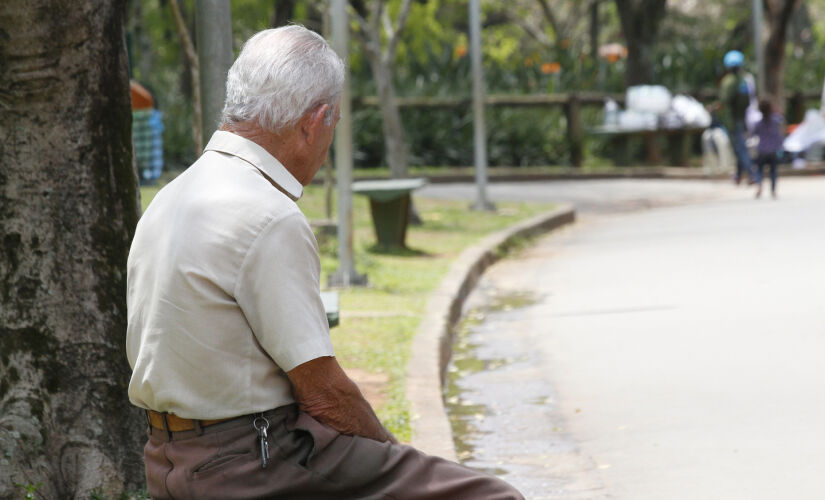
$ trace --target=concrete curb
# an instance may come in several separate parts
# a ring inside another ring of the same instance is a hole
[[[485,270],[500,258],[504,251],[513,246],[518,239],[535,236],[573,222],[575,218],[575,211],[571,205],[562,205],[558,208],[527,220],[488,236],[476,245],[465,250],[455,261],[437,289],[429,298],[424,317],[413,340],[412,350],[407,369],[406,392],[410,407],[412,435],[412,445],[428,454],[440,456],[453,461],[457,460],[450,423],[447,418],[442,395],[442,388],[452,351],[453,330],[461,316],[463,304]]]

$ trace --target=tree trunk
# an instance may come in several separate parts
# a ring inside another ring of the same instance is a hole
[[[374,0],[369,9],[362,0],[350,0],[361,30],[359,37],[369,62],[372,74],[376,84],[383,129],[386,158],[392,178],[402,178],[407,176],[408,168],[408,161],[402,122],[395,96],[393,80],[393,65],[397,47],[406,24],[412,0],[403,0],[399,13],[394,25],[385,9],[385,0]],[[416,210],[410,210],[414,215]],[[417,220],[417,213],[413,218]]]
[[[769,0],[765,2],[767,8],[766,13],[769,18],[770,33],[765,48],[765,92],[772,97],[777,105],[784,105],[783,86],[785,50],[788,25],[794,11],[798,6],[801,0]]]
[[[195,47],[190,34],[190,30],[187,26],[176,0],[169,0],[169,5],[172,12],[176,27],[177,32],[189,67],[191,83],[190,86],[192,93],[192,131],[194,154],[196,158],[202,154],[204,146],[202,128],[203,124],[202,111],[200,73],[199,61]]]
[[[294,16],[295,4],[295,0],[276,0],[274,3],[274,10],[270,20],[270,28],[276,28],[287,25]]]
[[[88,498],[94,492],[117,499],[124,490],[138,490],[143,484],[142,445],[145,426],[139,411],[128,403],[127,388],[130,372],[125,353],[126,307],[125,269],[128,249],[139,214],[136,171],[131,152],[131,117],[124,27],[125,1],[81,0],[66,2],[56,0],[0,1],[0,181],[0,451],[0,498],[22,498],[26,492],[17,484],[36,488],[35,498]]]
[[[380,111],[382,119],[382,127],[385,144],[385,154],[392,178],[402,178],[407,177],[408,168],[406,147],[400,113],[396,100],[392,76],[391,64],[379,55],[368,53],[371,69],[376,85]]]
[[[630,86],[654,83],[653,66],[653,47],[655,43],[659,25],[665,14],[666,8],[666,0],[615,0],[620,19],[621,25],[628,51],[626,66],[626,86]]]

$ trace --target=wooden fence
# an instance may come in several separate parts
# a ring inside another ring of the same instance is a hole
[[[607,99],[612,99],[619,104],[624,104],[625,97],[623,93],[588,92],[540,94],[522,95],[490,94],[485,97],[485,104],[489,106],[510,107],[533,107],[542,106],[563,108],[567,125],[567,136],[570,146],[570,161],[573,166],[581,166],[583,158],[584,129],[581,122],[581,107],[586,106],[603,106]],[[399,97],[395,99],[401,108],[445,109],[452,108],[470,108],[472,99],[468,97]],[[821,94],[818,90],[814,92],[797,92],[787,96],[786,115],[788,124],[801,121],[805,111],[805,101],[820,100]],[[717,99],[718,94],[717,90],[705,89],[700,91],[680,93],[692,96],[701,102],[708,103]],[[378,106],[378,100],[376,96],[353,97],[353,106]]]

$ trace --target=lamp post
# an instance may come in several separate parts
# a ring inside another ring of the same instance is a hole
[[[197,46],[200,74],[203,145],[207,144],[219,123],[225,98],[225,89],[227,73],[233,62],[234,58],[232,43],[232,35],[230,3],[224,0],[197,0],[195,17]]]
[[[353,164],[352,157],[351,103],[349,69],[347,65],[345,82],[342,92],[340,106],[340,118],[335,132],[334,157],[337,178],[338,200],[338,227],[337,225],[339,269],[328,278],[328,285],[346,287],[366,284],[366,276],[357,274],[353,256],[353,228],[352,193],[351,189]],[[346,62],[348,58],[349,46],[349,20],[346,9],[347,0],[331,0],[332,35],[334,48],[340,57]]]
[[[494,205],[487,200],[487,173],[486,136],[484,118],[484,97],[485,91],[484,87],[481,48],[481,15],[480,0],[469,0],[470,47],[473,85],[473,112],[474,134],[474,157],[476,180],[478,192],[477,199],[471,208],[480,211],[490,211],[495,209]]]

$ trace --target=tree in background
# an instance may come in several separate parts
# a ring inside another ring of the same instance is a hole
[[[197,158],[202,153],[204,146],[203,142],[202,129],[203,125],[199,60],[193,40],[177,0],[169,0],[168,4],[173,15],[174,20],[181,46],[185,55],[189,70],[192,99],[192,133],[194,153]]]
[[[509,0],[505,2],[483,1],[483,45],[486,83],[489,93],[524,94],[587,91],[621,92],[626,86],[625,74],[638,74],[630,66],[636,63],[623,58],[594,60],[591,25],[593,0],[545,0],[554,22],[543,13],[542,0]],[[738,0],[669,2],[649,54],[650,73],[655,82],[677,92],[713,91],[722,71],[722,55],[732,48],[742,48],[748,61],[753,63],[751,1]],[[470,66],[467,54],[467,0],[413,1],[392,68],[392,82],[397,95],[423,97],[469,97]],[[164,115],[164,150],[169,170],[179,170],[193,162],[190,76],[167,0],[128,0],[135,78],[152,91]],[[561,111],[554,109],[508,108],[492,107],[488,112],[489,164],[505,166],[554,164],[569,156]],[[468,107],[441,109],[409,107],[400,112],[408,165],[464,166],[472,164],[471,116]],[[821,88],[825,65],[824,0],[807,0],[796,10],[788,28],[784,68],[785,92],[808,92]],[[358,99],[378,94],[367,55],[354,36],[350,60],[354,104],[355,164],[358,169],[387,165],[381,110]],[[326,2],[311,0],[231,0],[235,49],[255,32],[288,21],[297,22],[321,33],[321,10]],[[616,1],[601,0],[597,12],[599,44],[625,43]],[[581,115],[586,127],[601,123],[601,109],[584,107]],[[402,0],[384,0],[391,19],[396,19]],[[177,0],[184,12],[191,11],[194,0]],[[587,147],[597,154],[601,153],[599,140],[592,140]],[[372,0],[362,0],[368,16]],[[808,29],[794,22],[807,19]]]
[[[128,402],[127,389],[130,372],[125,353],[126,309],[126,263],[130,241],[139,215],[137,174],[132,161],[129,86],[124,32],[125,2],[96,0],[0,2],[0,164],[0,407],[0,498],[22,498],[25,493],[19,484],[36,490],[37,498],[89,498],[94,492],[115,499],[126,489],[139,489],[143,482],[142,448],[145,425],[139,411]]]
[[[392,177],[406,177],[408,168],[407,152],[402,121],[396,99],[393,78],[393,68],[398,46],[410,12],[412,0],[401,0],[395,20],[391,20],[386,0],[370,0],[369,5],[363,0],[350,0],[359,28],[356,33],[368,60],[377,91],[381,116],[386,158]]]
[[[528,3],[523,1],[509,5],[502,5],[503,11],[509,21],[522,27],[526,33],[543,46],[549,47],[562,43],[567,44],[572,43],[572,39],[580,35],[576,27],[588,18],[586,14],[592,3],[583,1],[555,1],[551,4],[548,0],[532,0]],[[529,3],[520,9],[514,9],[519,4]],[[550,26],[551,35],[548,35],[545,26]]]
[[[789,23],[794,12],[800,4],[802,0],[764,0],[765,12],[769,25],[769,36],[765,46],[765,79],[766,93],[774,97],[778,103],[783,103],[783,88],[786,42]]]
[[[296,0],[279,0],[274,3],[274,7],[270,22],[270,26],[274,28],[286,25],[293,19],[296,5]]]
[[[615,0],[628,51],[626,66],[626,83],[628,87],[637,85],[654,83],[654,76],[653,72],[655,64],[653,57],[653,48],[657,39],[659,25],[666,12],[666,0]]]

